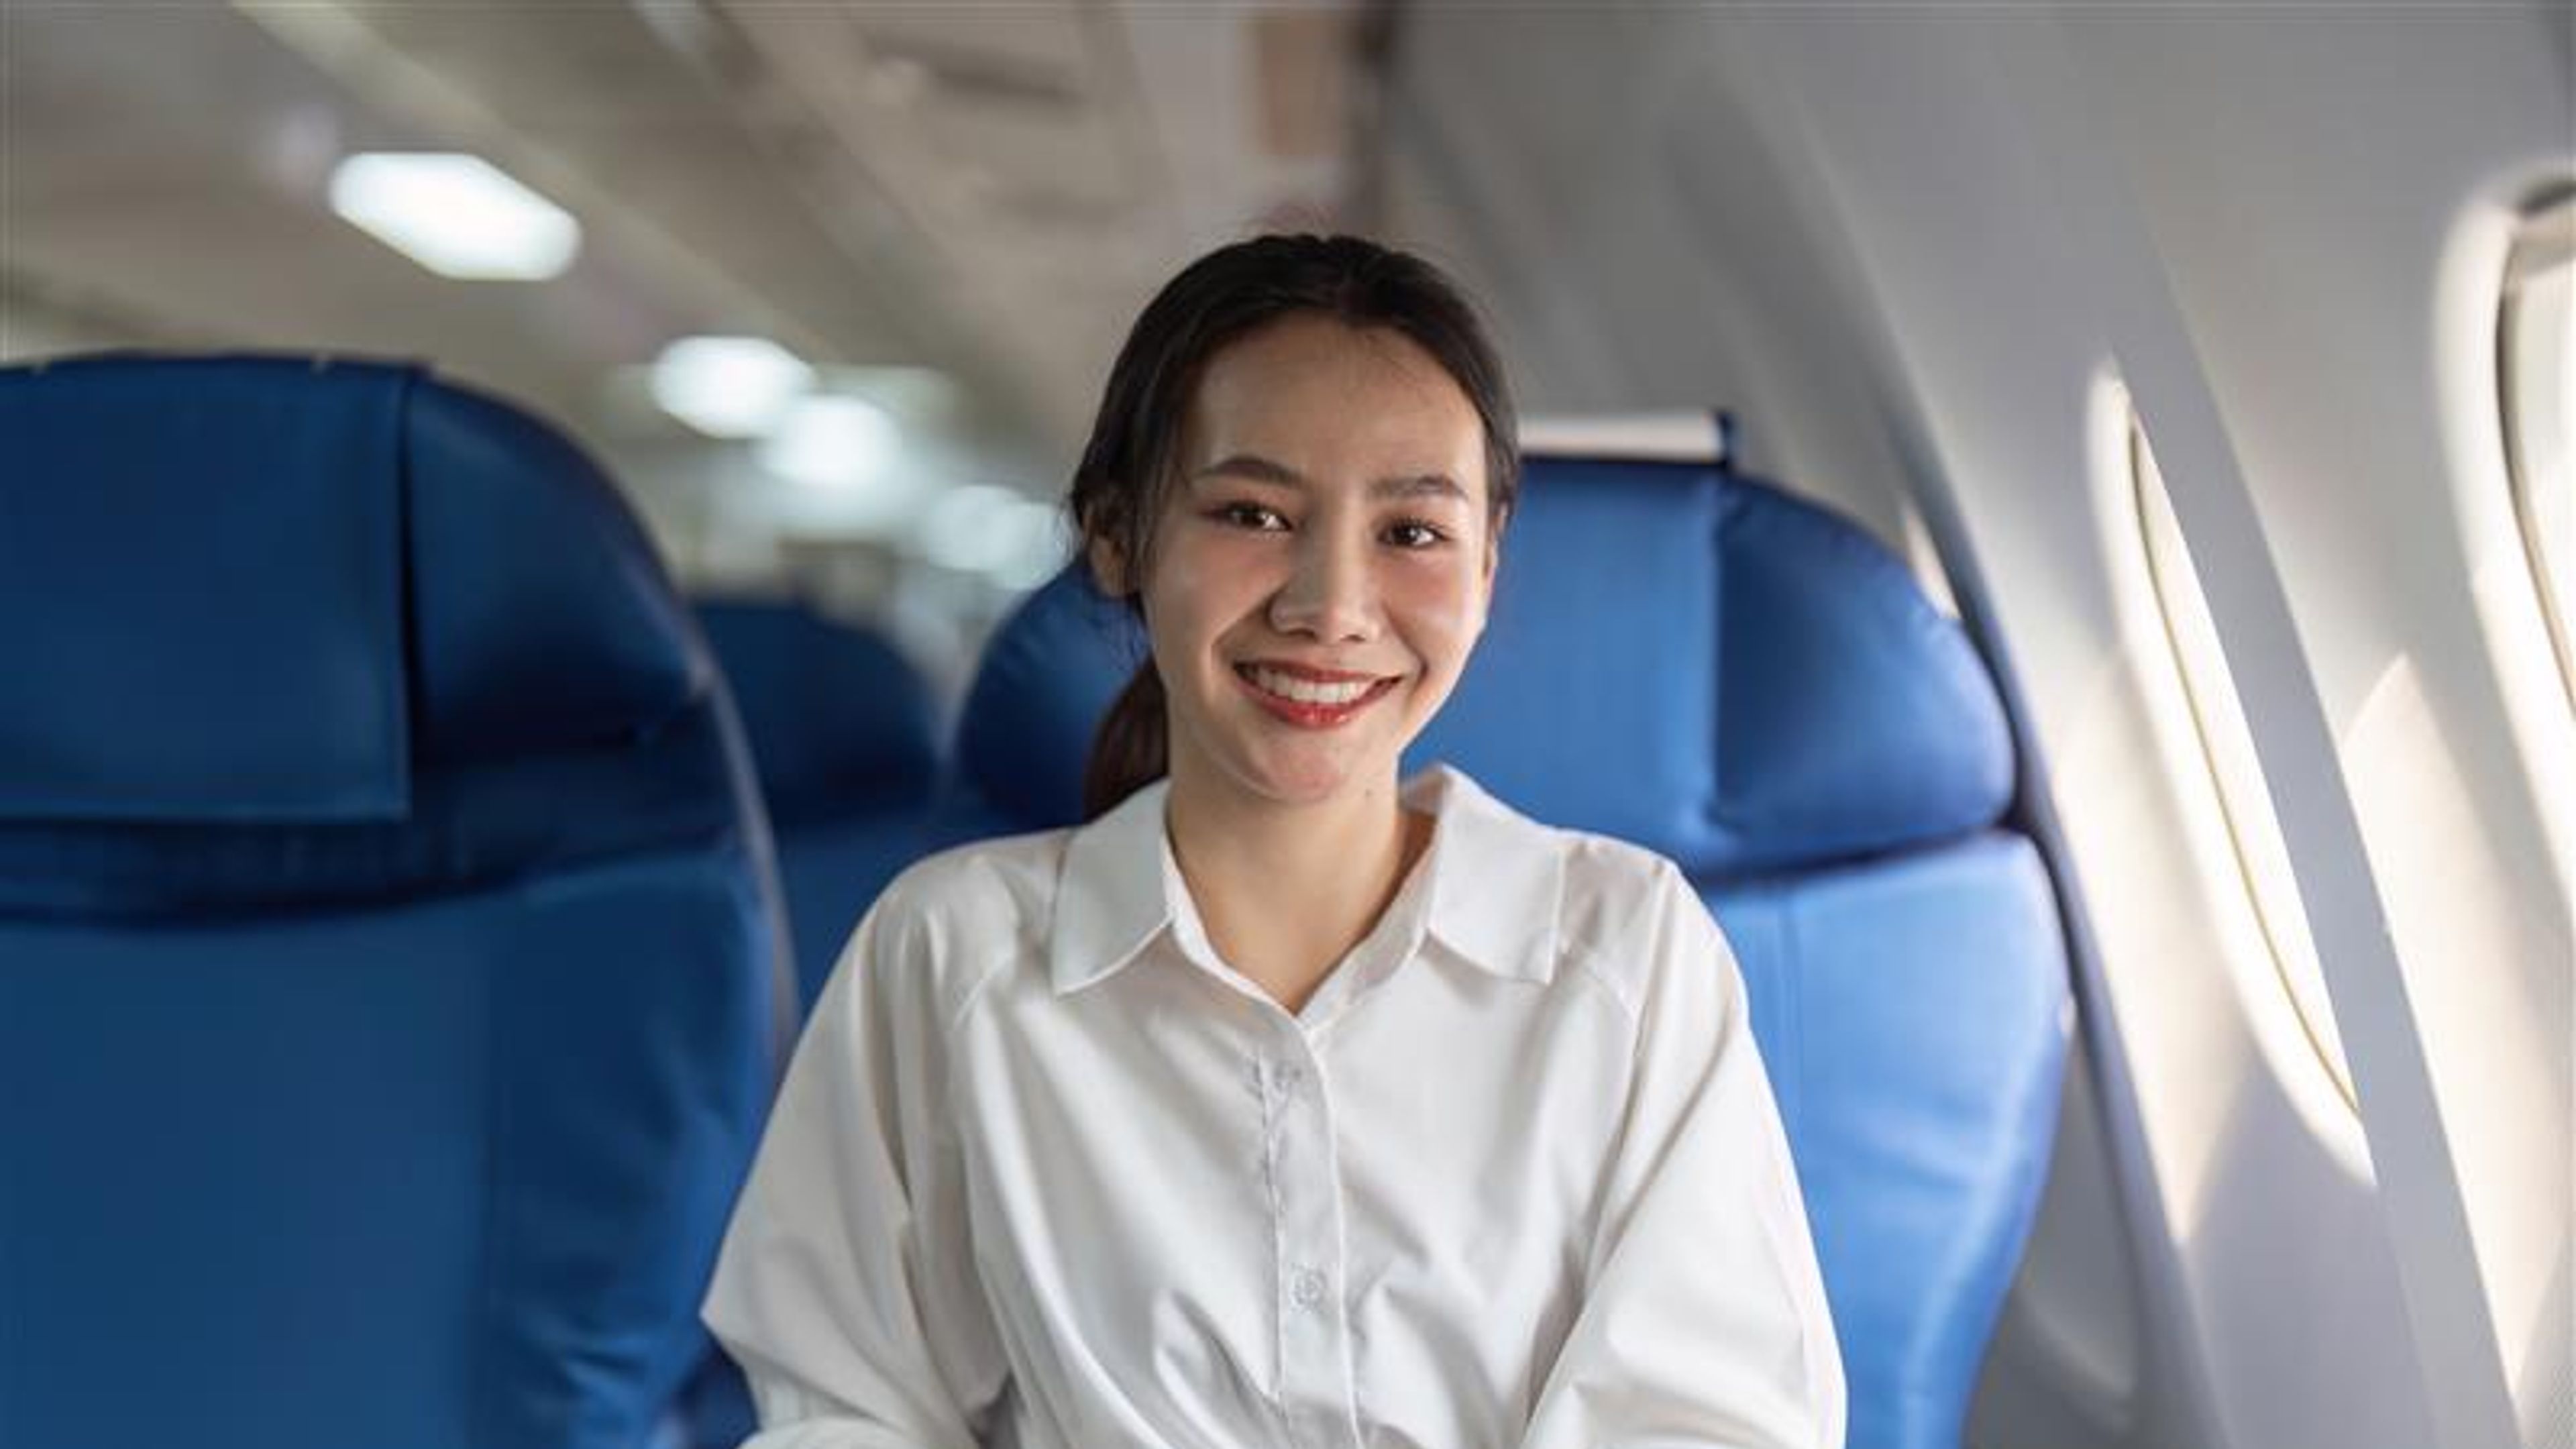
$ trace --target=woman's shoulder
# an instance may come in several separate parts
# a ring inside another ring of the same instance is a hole
[[[1069,827],[968,841],[939,849],[910,862],[888,884],[879,898],[907,910],[936,914],[965,910],[989,910],[1029,898],[1034,890],[1038,904],[1052,888],[1065,846],[1073,832]]]
[[[1663,854],[1630,840],[1594,830],[1542,821],[1493,795],[1456,767],[1443,765],[1435,771],[1447,791],[1445,818],[1463,826],[1459,864],[1474,879],[1509,883],[1502,893],[1479,891],[1480,909],[1535,913],[1525,923],[1534,929],[1553,928],[1560,964],[1573,964],[1604,981],[1622,999],[1633,999],[1640,984],[1636,977],[1655,951],[1657,936],[1672,929],[1678,916],[1703,909],[1683,871]]]
[[[1615,836],[1562,827],[1553,829],[1564,865],[1563,910],[1566,927],[1584,927],[1577,934],[1595,935],[1615,931],[1696,896],[1684,873],[1670,858],[1650,848]]]
[[[1710,951],[1724,951],[1722,939],[1698,891],[1675,861],[1652,849],[1614,836],[1560,827],[1555,830],[1564,865],[1560,912],[1560,944],[1570,962],[1633,1007],[1651,994],[1653,976],[1669,969],[1705,969]]]
[[[1457,821],[1478,864],[1503,864],[1516,877],[1531,877],[1528,865],[1543,860],[1543,877],[1559,877],[1566,902],[1636,902],[1652,892],[1680,887],[1683,872],[1660,853],[1617,836],[1539,819],[1488,789],[1478,779],[1452,763],[1438,763],[1414,780],[1414,800],[1439,803],[1444,820]]]
[[[943,998],[971,992],[977,983],[1014,962],[1041,956],[1061,861],[1071,829],[1057,829],[974,841],[944,848],[910,863],[881,890],[861,922],[851,950],[866,949],[866,970],[919,976]]]

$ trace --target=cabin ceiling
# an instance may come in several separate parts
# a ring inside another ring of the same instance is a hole
[[[631,372],[674,338],[699,332],[767,334],[819,366],[929,366],[948,374],[968,401],[965,429],[1006,454],[1054,465],[1077,446],[1109,355],[1149,289],[1189,254],[1260,224],[1360,225],[1354,134],[1370,95],[1361,43],[1377,12],[1358,2],[1257,11],[1062,3],[781,5],[725,0],[503,6],[292,3],[17,8],[0,31],[9,74],[0,209],[0,298],[14,318],[0,351],[41,352],[50,339],[304,348],[417,356],[534,402],[600,443],[679,430],[636,403]],[[332,215],[324,199],[333,163],[365,149],[474,151],[579,216],[584,250],[566,275],[544,283],[466,283],[435,277]]]

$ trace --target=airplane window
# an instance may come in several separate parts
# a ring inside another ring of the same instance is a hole
[[[2576,464],[2571,464],[2571,429],[2576,429],[2576,199],[2569,198],[2534,218],[2509,263],[2500,321],[2499,341],[2505,427],[2516,507],[2562,679],[2576,704]]]
[[[2212,618],[2165,485],[2143,432],[2131,419],[2129,455],[2150,572],[2174,656],[2235,855],[2278,978],[2288,994],[2308,1040],[2348,1104],[2358,1102],[2288,854]]]

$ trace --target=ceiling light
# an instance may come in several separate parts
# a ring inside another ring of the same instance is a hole
[[[884,409],[864,399],[839,395],[811,395],[793,402],[761,448],[760,461],[770,472],[825,494],[864,492],[887,473],[899,449],[902,437],[894,420]]]
[[[575,217],[473,155],[369,153],[349,156],[336,167],[329,186],[330,205],[336,213],[439,275],[472,280],[543,280],[563,273],[579,250],[580,229]]]
[[[922,549],[932,561],[948,568],[975,573],[988,573],[1008,563],[1019,549],[1017,524],[1018,498],[1013,491],[991,485],[969,484],[948,488],[931,504],[922,526]]]
[[[1035,587],[1050,578],[1064,563],[1067,543],[1060,505],[1032,500],[1014,490],[988,485],[964,485],[943,491],[923,515],[919,537],[922,553],[945,568],[981,575],[997,587],[1016,592]]]
[[[760,337],[697,336],[675,341],[662,351],[653,366],[650,385],[653,398],[663,410],[702,433],[718,438],[746,438],[771,432],[814,381],[814,369],[774,342]]]
[[[1013,553],[987,574],[1000,587],[1015,592],[1031,590],[1050,580],[1067,562],[1069,538],[1061,506],[1044,503],[1029,503],[1019,511]]]

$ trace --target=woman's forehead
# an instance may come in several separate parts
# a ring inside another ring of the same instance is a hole
[[[1485,490],[1482,418],[1459,385],[1430,353],[1404,334],[1389,328],[1358,329],[1328,317],[1305,315],[1277,321],[1221,349],[1203,369],[1187,410],[1179,461],[1184,478],[1232,457],[1259,459],[1295,480],[1376,482],[1390,478],[1447,477],[1480,500]]]

